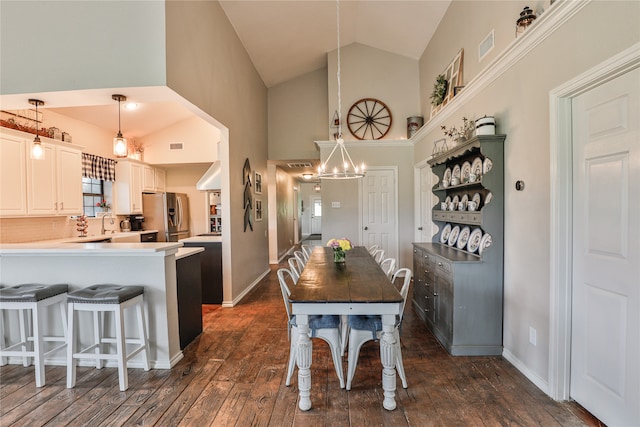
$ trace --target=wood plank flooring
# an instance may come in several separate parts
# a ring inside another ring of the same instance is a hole
[[[0,368],[0,426],[181,426],[543,426],[596,426],[603,425],[577,404],[554,402],[501,357],[451,357],[442,348],[407,304],[402,334],[403,358],[410,388],[402,389],[398,378],[397,409],[393,411],[382,410],[381,370],[378,343],[370,342],[363,347],[351,392],[340,389],[326,343],[314,339],[312,374],[312,410],[304,413],[297,408],[297,374],[289,387],[284,386],[289,346],[286,329],[286,316],[275,272],[278,266],[272,266],[272,271],[248,297],[236,307],[205,311],[205,332],[185,349],[185,357],[171,371],[129,369],[129,390],[119,392],[116,368],[78,368],[78,380],[75,389],[66,389],[65,368],[47,366],[47,386],[35,388],[34,368],[14,364]],[[343,368],[346,374],[346,357]]]

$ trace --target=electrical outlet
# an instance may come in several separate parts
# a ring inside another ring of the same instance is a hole
[[[536,346],[537,342],[537,333],[536,329],[530,326],[529,331],[529,342],[534,346]]]

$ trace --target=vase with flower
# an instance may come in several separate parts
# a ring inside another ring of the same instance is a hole
[[[106,200],[101,200],[100,202],[96,203],[96,207],[100,208],[105,212],[109,212],[111,206],[107,202]]]
[[[331,247],[333,249],[334,257],[334,262],[340,264],[346,263],[346,252],[352,248],[352,244],[350,240],[346,238],[341,238],[339,239],[332,239],[327,242],[327,246]]]

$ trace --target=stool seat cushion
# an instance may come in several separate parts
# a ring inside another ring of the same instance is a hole
[[[73,303],[113,304],[119,304],[144,293],[144,286],[126,286],[111,284],[98,284],[74,291],[68,294],[67,302]]]
[[[0,301],[5,302],[36,302],[61,294],[68,292],[68,284],[62,284],[47,285],[41,284],[23,284],[11,287],[0,287]]]

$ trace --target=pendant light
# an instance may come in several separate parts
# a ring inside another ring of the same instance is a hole
[[[117,94],[112,95],[112,99],[118,101],[118,132],[117,136],[113,140],[113,152],[114,156],[119,157],[127,157],[128,151],[127,140],[123,136],[121,132],[120,111],[120,103],[127,100],[126,96]]]
[[[338,97],[337,126],[336,143],[326,160],[322,161],[318,169],[318,177],[324,179],[345,179],[360,178],[365,175],[365,166],[363,162],[359,167],[355,165],[344,144],[344,140],[342,137],[341,112],[341,66],[340,43],[340,9],[339,0],[336,0],[337,14],[337,79]],[[333,158],[334,154],[338,154],[338,150],[340,154]],[[335,124],[336,120],[334,115],[333,123]]]
[[[28,102],[35,107],[36,135],[34,139],[31,151],[31,159],[42,160],[45,156],[45,152],[42,146],[41,141],[39,137],[38,114],[38,107],[44,105],[43,101],[36,99],[29,99]]]

